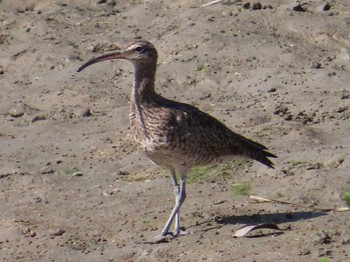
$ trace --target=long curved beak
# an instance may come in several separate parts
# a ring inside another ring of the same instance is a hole
[[[114,59],[126,59],[126,57],[125,53],[118,52],[116,53],[106,54],[90,60],[84,64],[80,67],[78,68],[77,72],[79,72],[86,68],[87,67],[91,65],[102,61]]]

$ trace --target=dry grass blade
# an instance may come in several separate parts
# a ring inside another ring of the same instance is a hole
[[[201,5],[201,7],[205,7],[219,3],[223,1],[224,0],[215,0],[213,1],[212,1],[206,4]]]
[[[342,212],[349,211],[350,209],[349,207],[335,207],[334,210],[336,212]]]
[[[240,0],[224,0],[226,1],[222,0],[216,0],[212,1],[206,4],[201,5],[201,7],[205,7],[220,3],[222,2],[222,4],[231,5],[242,1]]]

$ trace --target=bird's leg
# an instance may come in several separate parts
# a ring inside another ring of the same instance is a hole
[[[180,191],[178,194],[176,200],[178,201],[176,202],[179,206],[179,209],[183,203],[186,197],[186,183],[187,171],[184,171],[181,175],[180,180],[181,178],[181,184]],[[179,210],[178,211],[176,217],[174,232],[173,234],[176,236],[177,235],[179,235],[185,231],[181,230],[180,223],[180,221]]]
[[[175,170],[171,169],[171,174],[173,181],[175,198],[176,202],[171,214],[170,215],[163,229],[162,230],[160,235],[155,237],[150,243],[156,243],[167,242],[172,238],[180,234],[181,234],[180,223],[179,210],[184,201],[186,197],[186,182],[187,170],[183,170],[180,174],[181,181],[181,185],[178,183]],[[173,233],[169,233],[169,229],[175,218],[175,229]]]
[[[186,182],[187,170],[182,172],[181,173],[181,185],[179,191],[179,192],[176,197],[176,202],[171,214],[168,219],[168,220],[165,225],[161,232],[161,236],[165,236],[169,233],[169,229],[175,217],[177,217],[176,220],[177,220],[175,226],[175,234],[178,234],[180,231],[180,225],[179,216],[179,210],[184,201],[186,197],[185,186]],[[178,188],[179,186],[175,177],[175,181],[173,175],[175,174],[175,171],[172,171],[173,180],[177,183],[174,185]]]
[[[176,206],[179,202],[179,199],[180,187],[176,177],[176,171],[174,169],[170,169],[173,182],[174,190],[175,200],[175,204]],[[179,210],[176,214],[175,219],[175,228],[180,228],[180,219]]]

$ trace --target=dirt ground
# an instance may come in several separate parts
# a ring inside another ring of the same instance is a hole
[[[299,261],[348,261],[350,254],[349,212],[316,212],[312,207],[327,207],[344,206],[343,194],[350,189],[349,165],[350,147],[350,5],[348,1],[322,0],[298,1],[280,0],[234,3],[230,1],[203,7],[209,0],[138,1],[84,0],[4,1],[0,2],[0,115],[0,261]],[[194,105],[219,119],[235,131],[263,144],[278,156],[275,169],[269,169],[260,164],[236,160],[226,165],[193,170],[189,179],[187,199],[182,208],[183,226],[191,233],[168,242],[154,245],[143,243],[158,234],[174,205],[172,185],[168,173],[154,165],[139,152],[130,134],[128,118],[133,67],[126,61],[102,62],[76,74],[77,68],[92,57],[115,50],[135,38],[143,38],[153,42],[159,53],[156,89],[165,97]],[[250,233],[247,237],[233,238],[234,231],[249,223],[276,223],[283,231],[261,230]],[[245,193],[302,204],[311,208],[273,203],[253,203]],[[246,191],[235,190],[234,184],[244,184]]]

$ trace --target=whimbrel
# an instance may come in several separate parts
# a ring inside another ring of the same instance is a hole
[[[161,233],[156,239],[161,240],[170,236],[175,237],[181,233],[179,211],[186,197],[186,179],[189,169],[194,166],[206,165],[228,161],[236,156],[249,158],[258,161],[272,169],[274,165],[268,157],[276,158],[274,154],[270,153],[265,146],[237,134],[213,117],[188,104],[178,102],[167,99],[156,93],[154,86],[158,54],[154,46],[148,41],[139,40],[131,43],[121,52],[102,55],[87,62],[79,68],[78,72],[91,65],[103,61],[113,59],[125,59],[131,61],[135,67],[134,82],[131,97],[130,123],[133,130],[135,139],[139,144],[142,150],[153,162],[162,167],[170,170],[175,194],[175,205]],[[168,232],[175,218],[174,232]]]

